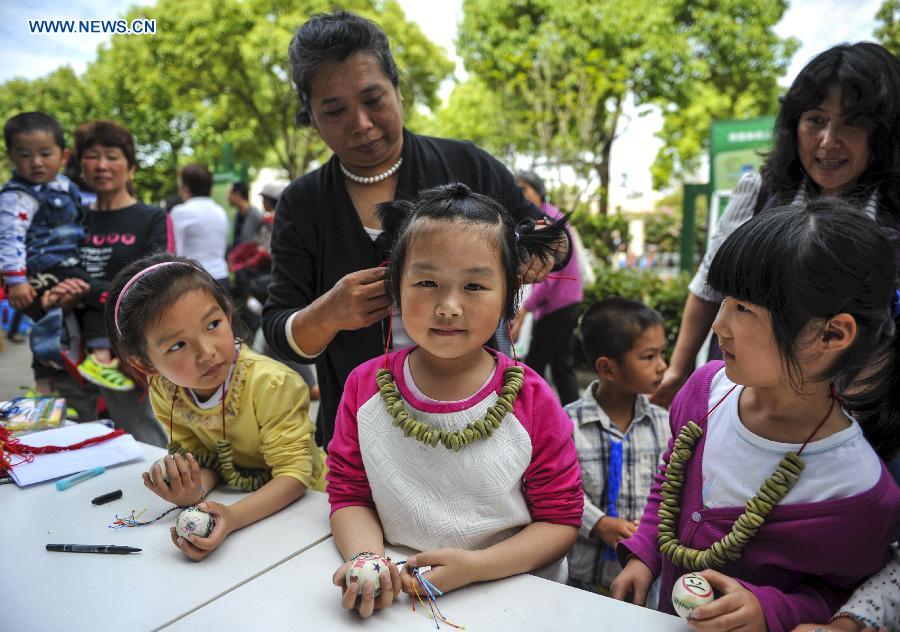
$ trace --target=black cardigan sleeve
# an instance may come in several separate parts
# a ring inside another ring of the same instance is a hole
[[[310,363],[314,360],[297,355],[288,342],[285,331],[286,324],[291,314],[309,305],[318,297],[317,282],[319,264],[316,252],[318,225],[313,209],[318,208],[319,196],[316,190],[318,172],[313,172],[295,181],[285,189],[281,196],[276,209],[271,241],[272,279],[268,289],[268,297],[263,312],[263,327],[265,339],[275,352],[282,357],[304,363]]]

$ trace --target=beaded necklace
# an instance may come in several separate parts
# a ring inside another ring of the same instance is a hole
[[[464,429],[453,431],[439,430],[426,423],[415,420],[408,412],[390,371],[386,368],[379,369],[376,374],[376,382],[389,413],[394,419],[393,424],[403,430],[404,434],[432,447],[436,447],[439,442],[449,449],[456,451],[477,440],[482,440],[491,436],[494,429],[499,428],[504,417],[513,410],[513,404],[524,382],[524,369],[520,366],[510,366],[504,372],[504,384],[499,398],[487,411],[483,418],[468,424]]]
[[[744,511],[736,520],[729,533],[706,549],[694,549],[681,544],[675,531],[676,521],[681,510],[680,500],[684,479],[684,470],[704,430],[700,426],[709,416],[739,385],[734,385],[698,423],[690,421],[682,427],[674,443],[665,472],[665,481],[661,487],[662,501],[659,506],[658,544],[660,552],[667,556],[676,566],[692,571],[724,566],[728,562],[740,559],[744,547],[764,523],[768,514],[788,493],[798,481],[805,465],[800,455],[834,410],[836,396],[832,385],[831,404],[828,411],[797,452],[787,452],[773,473],[764,481],[755,495],[747,500]]]
[[[224,482],[230,486],[249,492],[256,491],[272,479],[271,470],[263,468],[244,468],[235,464],[232,444],[227,440],[225,406],[227,395],[226,382],[221,385],[221,405],[222,439],[217,440],[215,452],[205,449],[186,450],[179,442],[171,440],[173,427],[174,413],[175,404],[180,387],[175,384],[170,410],[170,442],[166,448],[170,454],[179,453],[183,455],[189,451],[193,454],[199,465],[217,472]],[[236,349],[234,362],[237,362],[238,353]]]
[[[493,431],[499,427],[505,416],[513,410],[513,404],[524,382],[524,369],[518,364],[518,357],[513,346],[514,360],[517,364],[509,367],[504,371],[504,383],[499,398],[487,411],[484,418],[468,424],[465,428],[455,431],[439,430],[426,423],[415,420],[408,412],[388,366],[388,350],[390,345],[392,330],[392,320],[388,325],[384,358],[384,367],[376,371],[376,383],[388,411],[394,420],[393,425],[402,429],[405,436],[412,437],[426,445],[436,447],[439,442],[446,448],[458,451],[463,447],[477,440],[483,440],[491,436]]]

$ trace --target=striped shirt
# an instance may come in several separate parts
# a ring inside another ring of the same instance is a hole
[[[622,475],[616,506],[618,517],[629,520],[639,520],[643,512],[654,478],[671,435],[668,411],[650,403],[647,394],[636,395],[632,422],[624,434],[597,403],[593,393],[598,381],[594,380],[584,391],[581,398],[564,407],[574,424],[574,439],[581,469],[584,492],[584,509],[578,539],[569,556],[570,577],[586,584],[608,588],[622,568],[617,561],[604,559],[603,550],[606,546],[600,538],[592,534],[592,528],[607,513],[607,482],[611,442],[622,442]]]
[[[730,200],[718,223],[717,227],[696,273],[689,285],[689,292],[704,301],[719,304],[723,297],[706,284],[710,266],[718,250],[726,239],[734,230],[753,217],[758,195],[762,186],[762,178],[757,172],[750,172],[742,176],[732,191]],[[868,199],[862,210],[871,218],[875,219],[878,208],[878,194],[876,190]],[[792,202],[793,206],[807,202],[806,187],[800,186]]]

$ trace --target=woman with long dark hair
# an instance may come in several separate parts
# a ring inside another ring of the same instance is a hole
[[[731,201],[720,221],[718,230],[690,286],[676,345],[662,384],[653,398],[654,403],[667,406],[694,369],[695,358],[707,335],[718,310],[721,296],[706,286],[707,271],[719,247],[735,229],[756,214],[781,205],[801,202],[819,196],[838,196],[860,209],[880,225],[894,245],[896,256],[900,262],[900,60],[880,45],[866,42],[836,46],[820,54],[807,64],[782,98],[774,133],[775,144],[760,172],[745,174],[732,192]]]

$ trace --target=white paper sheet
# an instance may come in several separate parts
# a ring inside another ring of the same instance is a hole
[[[143,457],[143,449],[135,440],[132,435],[126,434],[109,440],[73,451],[42,455],[34,455],[34,462],[18,464],[12,468],[11,475],[16,484],[23,486],[58,478],[100,466],[106,467],[134,460]],[[71,445],[93,437],[99,436],[113,432],[107,426],[97,423],[83,423],[37,432],[21,437],[22,444],[38,447],[50,445],[63,446]],[[13,463],[18,460],[18,456],[12,456]]]

